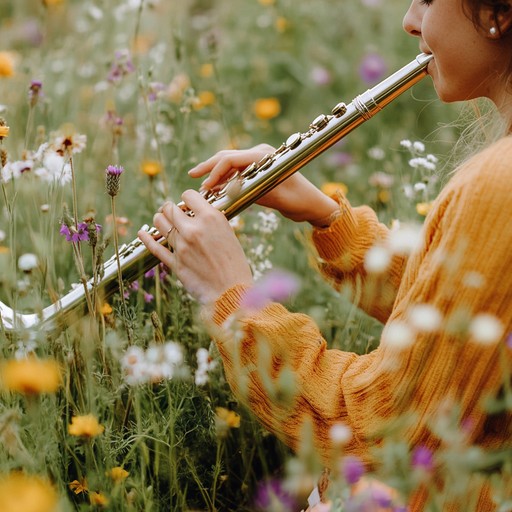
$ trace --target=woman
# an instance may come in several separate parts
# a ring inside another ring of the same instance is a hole
[[[327,197],[298,173],[263,197],[260,204],[274,208],[293,221],[310,223],[322,273],[338,288],[345,283],[363,283],[361,306],[385,324],[379,348],[364,356],[328,349],[313,320],[305,315],[291,313],[275,302],[258,311],[240,307],[254,283],[245,256],[225,217],[191,189],[181,197],[196,216],[190,217],[175,205],[167,202],[153,220],[160,233],[167,233],[172,253],[141,231],[139,235],[150,251],[173,270],[188,291],[209,308],[209,320],[224,362],[226,375],[235,394],[251,408],[265,426],[293,448],[298,450],[304,425],[311,425],[316,449],[326,465],[333,466],[332,428],[341,423],[348,426],[353,434],[343,453],[357,455],[370,467],[377,463],[373,450],[382,444],[382,429],[390,429],[413,449],[419,447],[434,452],[445,442],[440,421],[456,411],[465,443],[491,450],[507,447],[512,433],[512,415],[508,412],[492,415],[486,409],[485,400],[508,395],[512,352],[505,345],[505,337],[512,332],[512,225],[509,220],[512,191],[512,140],[508,129],[498,141],[465,161],[438,197],[424,224],[421,246],[408,257],[396,254],[385,272],[375,276],[365,269],[365,254],[375,245],[385,246],[390,234],[369,207],[352,208],[345,197]],[[512,125],[512,9],[510,0],[413,0],[404,18],[405,31],[419,38],[420,51],[434,55],[427,68],[440,99],[447,102],[486,97],[493,101],[509,129]],[[240,169],[273,150],[266,145],[244,151],[222,151],[189,171],[194,178],[209,174],[202,187],[213,188],[235,169]],[[495,510],[495,497],[487,482],[475,476],[475,497],[457,495],[440,477],[434,480],[438,487],[445,486],[446,501],[437,510]],[[282,368],[292,369],[295,380],[295,394],[285,403],[269,390],[268,379],[276,383]],[[409,510],[425,510],[429,502],[428,486],[420,486],[408,499]],[[257,367],[263,346],[268,356],[269,368]],[[237,320],[235,327],[226,328],[226,320]],[[427,325],[423,320],[427,311],[431,322]]]

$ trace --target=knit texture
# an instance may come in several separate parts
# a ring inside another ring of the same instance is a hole
[[[512,137],[505,137],[463,164],[440,194],[425,221],[422,232],[422,246],[409,257],[395,257],[371,294],[361,300],[361,306],[385,324],[379,348],[365,355],[329,349],[313,320],[304,314],[290,312],[280,304],[272,303],[259,312],[240,311],[245,288],[238,285],[224,293],[217,301],[211,317],[216,327],[213,333],[223,360],[227,379],[235,395],[252,409],[264,426],[298,451],[306,427],[312,429],[316,449],[326,465],[330,464],[331,445],[329,431],[334,424],[342,422],[350,426],[354,435],[345,452],[359,456],[369,465],[373,465],[372,448],[380,444],[383,428],[393,428],[412,446],[422,445],[434,450],[440,446],[440,440],[430,428],[442,410],[459,403],[461,420],[467,427],[468,442],[494,449],[511,442],[512,414],[490,417],[483,411],[483,398],[496,396],[504,383],[503,360],[510,366],[512,351],[505,346],[503,340],[485,344],[475,339],[468,327],[474,315],[485,313],[500,319],[505,337],[512,331],[512,206]],[[369,278],[364,269],[364,257],[369,248],[386,241],[390,233],[369,207],[352,208],[346,199],[340,203],[341,213],[328,229],[315,230],[312,237],[319,255],[319,268],[336,287],[359,284],[363,291]],[[442,315],[441,325],[433,331],[414,327],[411,322],[411,307],[424,304],[435,307]],[[414,335],[413,342],[398,349],[392,337],[397,325],[407,325]],[[484,485],[476,511],[494,510]],[[419,492],[409,505],[411,511],[422,510],[428,495]],[[456,505],[443,510],[459,510]],[[414,419],[408,423],[393,420]]]

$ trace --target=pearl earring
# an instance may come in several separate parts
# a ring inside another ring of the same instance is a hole
[[[497,31],[496,27],[492,26],[491,28],[490,26],[489,32],[491,36],[495,36],[497,32]]]

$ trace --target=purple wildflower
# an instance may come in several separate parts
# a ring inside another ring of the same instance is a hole
[[[165,85],[163,83],[159,82],[152,82],[148,84],[148,91],[147,95],[150,102],[153,102],[157,100],[159,96],[159,93],[163,91],[165,89]]]
[[[84,222],[80,222],[76,228],[73,226],[67,226],[64,222],[61,226],[59,233],[66,238],[67,242],[72,242],[89,241],[89,236],[88,225]]]
[[[359,73],[361,78],[365,83],[369,84],[373,84],[383,78],[387,71],[387,67],[385,62],[383,58],[380,54],[376,53],[368,53],[362,60],[359,69]]]
[[[411,464],[413,468],[422,470],[428,472],[432,471],[434,465],[433,454],[431,450],[423,446],[418,446],[413,450]]]
[[[347,456],[343,459],[342,466],[342,471],[345,479],[347,483],[351,485],[357,483],[364,474],[365,470],[364,466],[362,462],[358,457],[352,456]]]
[[[287,512],[293,512],[297,506],[296,501],[292,495],[285,489],[281,481],[276,479],[271,479],[259,484],[254,504],[257,511],[268,511],[268,512],[279,509],[280,511]],[[280,508],[276,508],[278,504]]]
[[[42,82],[37,80],[33,80],[30,84],[28,94],[29,104],[33,107],[37,104],[38,100],[42,97],[41,88],[42,90]]]
[[[272,301],[281,302],[288,299],[297,292],[300,286],[298,278],[292,274],[282,271],[272,271],[266,275],[259,281],[246,293],[242,302],[241,306],[252,309],[261,309],[268,303]]]
[[[106,188],[109,195],[113,197],[117,195],[119,191],[120,185],[120,177],[124,170],[122,166],[109,165],[105,170],[106,180]]]
[[[145,303],[150,303],[154,300],[154,296],[152,294],[148,292],[144,292],[144,299]]]
[[[126,49],[122,50],[115,51],[115,56],[107,77],[108,81],[114,84],[118,84],[122,79],[125,76],[135,71],[135,67],[131,59],[130,52]]]
[[[329,85],[332,81],[332,77],[330,73],[326,68],[319,66],[315,66],[311,71],[310,75],[312,80],[316,85],[320,86],[324,86]]]

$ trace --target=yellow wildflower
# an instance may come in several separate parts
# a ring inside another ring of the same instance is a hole
[[[68,427],[68,433],[73,436],[78,436],[82,437],[91,438],[99,435],[103,433],[105,427],[100,424],[95,416],[91,414],[88,415],[76,416],[72,418],[71,423]]]
[[[38,476],[30,476],[20,472],[13,472],[9,474],[0,476],[0,510],[3,512],[56,512],[58,504],[58,496],[56,491],[52,484],[46,479]]]
[[[129,472],[124,469],[121,467],[115,467],[106,473],[107,477],[108,475],[115,483],[119,483],[126,479],[129,475]]]
[[[134,54],[143,55],[147,54],[154,44],[154,36],[145,34],[145,35],[139,34],[134,40],[132,46],[132,53]]]
[[[107,497],[103,494],[99,492],[90,492],[89,495],[90,503],[93,505],[100,506],[104,506],[108,505],[109,502]]]
[[[42,0],[43,5],[48,6],[52,6],[61,4],[65,0]]]
[[[276,19],[275,25],[278,32],[285,32],[289,25],[289,23],[287,19],[281,16]]]
[[[235,412],[231,410],[221,407],[216,407],[216,421],[221,424],[229,428],[240,428],[240,416]]]
[[[10,77],[14,75],[15,71],[15,57],[13,53],[5,51],[0,51],[0,77]]]
[[[10,249],[8,247],[4,246],[0,246],[0,254],[8,254],[10,253]]]
[[[275,0],[259,0],[259,2],[261,5],[268,6],[273,5],[275,4]]]
[[[214,72],[214,68],[212,64],[210,63],[206,63],[201,66],[199,73],[201,77],[206,78],[207,78],[212,76]]]
[[[103,315],[108,315],[112,313],[113,311],[111,305],[105,302],[101,307],[100,309],[100,313]]]
[[[378,192],[378,198],[381,203],[387,203],[390,201],[391,197],[389,190],[385,189],[383,189]]]
[[[3,388],[10,391],[22,393],[29,395],[35,395],[41,393],[51,393],[56,391],[61,385],[61,375],[59,366],[54,360],[41,360],[34,358],[6,361],[0,368],[0,381]]]
[[[417,213],[423,216],[426,216],[432,208],[433,202],[432,201],[430,202],[417,203],[416,208]]]
[[[161,163],[155,160],[144,160],[141,165],[141,169],[142,173],[152,178],[161,173],[163,169],[163,167]]]
[[[216,97],[214,93],[210,91],[201,91],[198,95],[197,100],[194,104],[194,109],[199,110],[207,106],[214,104],[216,100]]]
[[[69,483],[69,488],[77,495],[81,493],[83,493],[88,492],[88,488],[86,479],[84,478],[79,481],[80,480],[75,480]]]
[[[0,125],[0,140],[3,138],[8,136],[9,134],[10,129],[8,126],[4,126]]]
[[[322,183],[321,188],[322,192],[330,197],[335,196],[340,193],[345,196],[348,192],[348,187],[344,183],[340,182],[327,182],[323,184]]]
[[[269,120],[279,115],[281,111],[280,103],[278,99],[274,97],[267,98],[261,98],[257,100],[254,104],[254,112],[256,116],[260,119],[265,120]]]

